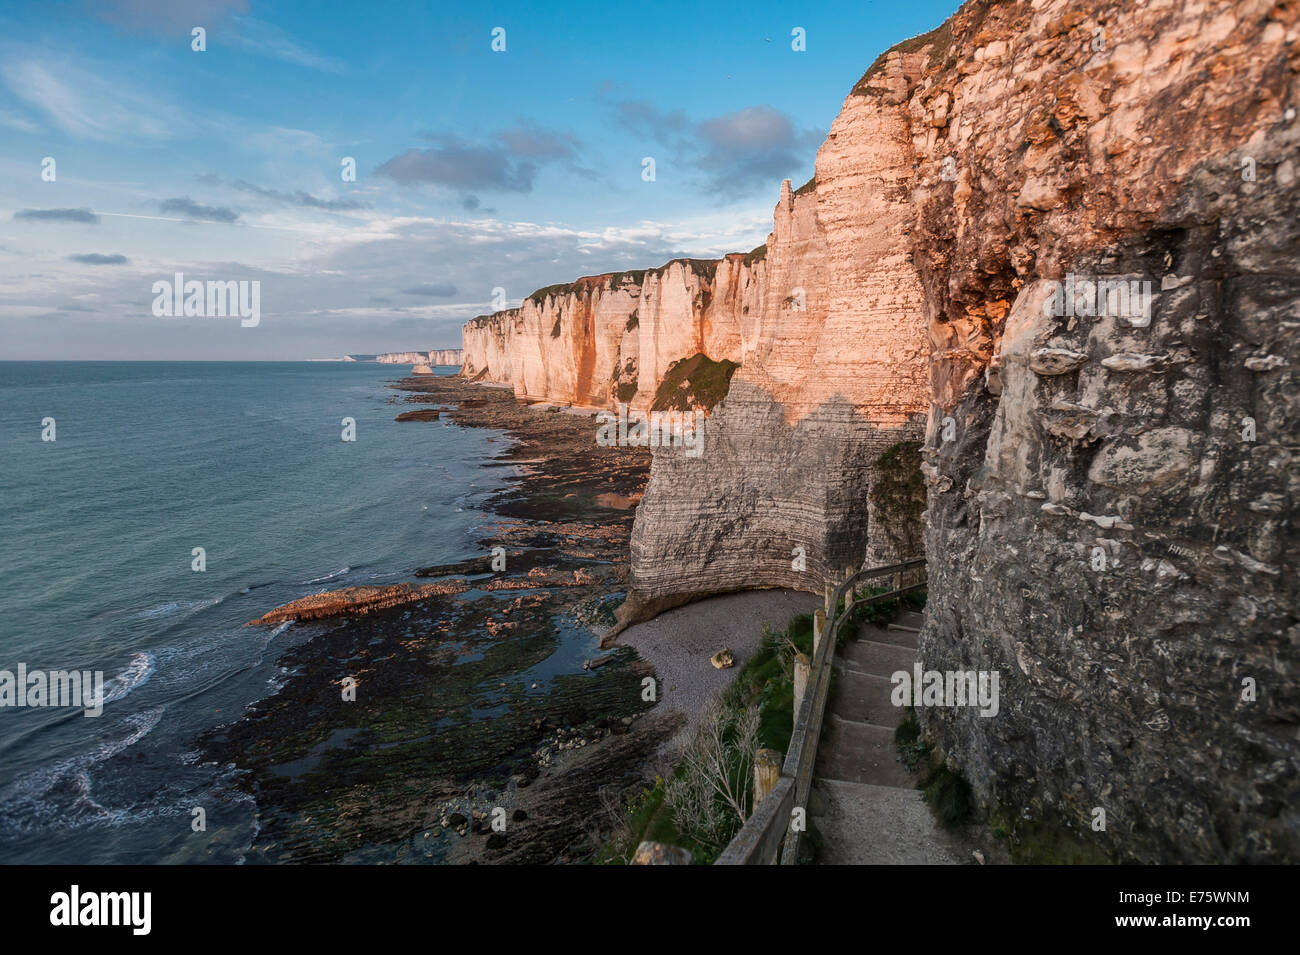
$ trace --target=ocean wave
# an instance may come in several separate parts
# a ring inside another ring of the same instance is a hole
[[[201,600],[185,601],[181,600],[168,602],[133,614],[131,619],[156,619],[191,613],[220,603],[223,598],[218,597]]]
[[[156,669],[156,658],[150,653],[141,651],[133,654],[126,668],[104,684],[104,703],[115,702],[124,698],[135,689],[145,684],[152,676]]]
[[[299,585],[315,584],[333,579],[349,572],[351,568],[346,566],[343,568],[323,576],[304,581],[299,582]]]
[[[294,621],[285,621],[267,634],[262,639],[261,650],[265,651],[274,638],[289,629]],[[260,656],[258,662],[261,662]]]
[[[161,785],[142,798],[125,805],[113,805],[94,792],[94,768],[148,734],[161,718],[162,707],[126,719],[131,731],[126,736],[22,779],[0,798],[0,832],[29,838],[34,834],[53,831],[61,835],[70,830],[113,828],[150,823],[162,819],[190,819],[194,805],[220,805],[226,810],[236,806],[247,810],[245,822],[257,833],[253,812],[256,808],[256,800],[233,785],[240,771],[232,764],[201,771],[206,778],[196,785],[192,778],[200,764],[198,752],[182,753],[177,762],[184,767],[181,778]]]
[[[0,798],[0,817],[7,826],[21,825],[25,821],[60,815],[60,808],[45,797],[64,780],[71,780],[76,805],[84,809],[89,798],[92,769],[143,739],[158,725],[164,710],[162,706],[131,714],[109,729],[107,736],[88,750],[32,772],[16,780]]]

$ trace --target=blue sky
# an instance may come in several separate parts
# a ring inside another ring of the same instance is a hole
[[[801,183],[811,176],[816,152],[853,83],[884,48],[937,25],[957,8],[956,0],[822,4],[403,3],[261,2],[254,0],[74,0],[5,6],[0,13],[0,358],[298,359],[366,352],[458,346],[460,324],[491,309],[496,286],[512,305],[538,287],[610,270],[656,266],[675,256],[747,251],[765,239],[782,178]],[[247,329],[236,319],[154,317],[152,283],[180,271],[189,280],[260,280],[262,323]],[[206,30],[206,51],[191,50],[193,27]],[[341,179],[343,157],[356,161],[356,182]],[[805,30],[806,51],[790,48],[795,27]],[[55,181],[41,178],[44,157],[55,159]],[[496,27],[505,29],[505,51],[491,49]],[[644,158],[654,158],[655,181],[642,179]]]

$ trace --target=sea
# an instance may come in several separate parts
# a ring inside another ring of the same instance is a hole
[[[82,707],[0,706],[0,863],[239,863],[258,836],[256,805],[232,785],[231,768],[203,762],[194,748],[196,736],[238,719],[251,703],[275,692],[285,675],[275,663],[295,634],[285,625],[272,629],[243,625],[280,604],[328,589],[408,580],[416,567],[477,557],[490,520],[483,503],[509,476],[483,465],[505,448],[501,433],[438,422],[398,423],[390,383],[405,374],[406,366],[356,362],[0,362],[0,672],[101,671],[104,679],[102,715],[90,718]]]

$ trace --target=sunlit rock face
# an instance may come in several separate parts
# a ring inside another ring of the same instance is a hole
[[[594,276],[536,291],[521,306],[474,319],[463,328],[465,378],[512,385],[520,398],[562,402],[586,407],[613,408],[620,402],[635,408],[648,409],[671,364],[700,353],[714,360],[740,360],[742,330],[759,304],[763,270],[762,261],[746,263],[746,255],[731,255],[719,260],[675,260],[660,268]]]
[[[981,798],[1024,823],[1070,824],[1080,841],[1118,858],[1171,861],[1300,860],[1300,769],[1295,499],[1298,481],[1300,209],[1297,192],[1297,8],[1269,2],[1061,3],[967,4],[933,40],[929,63],[907,93],[916,168],[914,240],[930,336],[933,405],[927,435],[929,602],[920,655],[927,669],[998,671],[1002,706],[993,719],[966,708],[922,707],[921,719]],[[1116,285],[1098,297],[1098,279],[1138,290],[1126,304]]]
[[[921,282],[911,259],[911,146],[905,102],[851,95],[818,154],[814,181],[795,193],[784,183],[767,244],[764,297],[743,341],[741,364],[726,400],[713,409],[705,428],[703,454],[693,458],[674,448],[658,450],[633,533],[630,594],[621,616],[627,622],[704,594],[766,586],[820,591],[825,582],[863,564],[871,535],[868,504],[872,465],[887,448],[904,439],[919,439],[928,402],[927,346]],[[885,73],[905,89],[908,62],[890,64]]]

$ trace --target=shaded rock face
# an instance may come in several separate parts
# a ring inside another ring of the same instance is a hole
[[[738,372],[727,397],[704,422],[703,454],[695,458],[676,448],[656,450],[646,493],[637,511],[631,546],[633,587],[619,615],[622,623],[644,618],[706,594],[765,587],[782,587],[818,591],[824,582],[861,563],[868,527],[866,502],[872,463],[903,434],[916,434],[918,427],[882,428],[872,423],[850,401],[836,396],[791,425],[784,406]]]
[[[920,653],[926,669],[998,671],[1002,706],[994,719],[965,708],[921,708],[920,718],[981,797],[1018,816],[1066,823],[1119,858],[1153,861],[1294,861],[1300,858],[1300,687],[1294,498],[1299,482],[1300,193],[1297,189],[1297,14],[1294,5],[1267,2],[1148,4],[967,4],[946,26],[950,42],[908,94],[917,167],[915,240],[932,349],[932,409],[927,434],[929,602]],[[1073,315],[1054,285],[1070,277],[1150,282],[1150,302],[1097,314],[1077,284]],[[1107,813],[1104,833],[1090,828],[1098,807]]]

